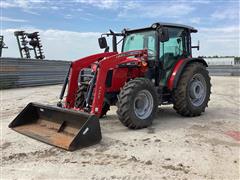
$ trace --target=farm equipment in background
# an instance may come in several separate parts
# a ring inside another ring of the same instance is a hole
[[[39,32],[27,33],[24,31],[15,31],[14,34],[16,36],[18,45],[21,58],[31,58],[31,53],[32,49],[34,51],[34,55],[36,59],[43,59],[46,57],[43,55],[43,51],[41,42]],[[30,46],[32,47],[29,47]]]
[[[34,33],[29,33],[28,32],[27,37],[30,39],[29,44],[30,45],[32,46],[34,53],[36,59],[43,59],[46,57],[43,55],[43,51],[41,42],[39,32],[32,32]]]
[[[0,35],[0,57],[2,57],[2,51],[5,47],[5,49],[8,48],[5,44],[4,41],[4,36]]]
[[[111,105],[117,105],[117,116],[123,125],[131,129],[139,129],[147,127],[151,125],[159,105],[172,104],[177,113],[183,116],[191,117],[198,116],[205,111],[209,100],[211,87],[210,78],[206,69],[207,64],[202,58],[192,58],[192,48],[197,48],[191,45],[191,33],[195,33],[198,31],[192,27],[183,25],[166,23],[154,23],[151,27],[130,30],[125,28],[121,33],[115,33],[112,31],[103,35],[98,39],[100,47],[106,52],[88,56],[72,62],[68,72],[62,89],[57,107],[31,103],[10,123],[9,127],[18,132],[47,143],[68,150],[74,150],[80,147],[84,147],[98,143],[101,139],[101,130],[99,122],[99,118],[105,116]],[[109,48],[105,36],[112,36],[112,47],[113,51],[109,53]],[[122,52],[117,53],[117,37],[122,38]],[[63,100],[66,88],[67,90],[66,98]]]

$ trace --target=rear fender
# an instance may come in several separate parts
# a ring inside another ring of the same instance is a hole
[[[205,60],[201,58],[185,58],[187,59],[182,59],[177,62],[174,67],[171,75],[169,79],[168,80],[167,86],[170,91],[171,89],[171,91],[176,88],[181,75],[182,74],[184,69],[188,64],[196,62],[199,62],[203,64],[207,67],[208,67],[208,66]]]

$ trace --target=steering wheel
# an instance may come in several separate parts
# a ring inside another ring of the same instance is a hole
[[[148,48],[147,51],[148,49],[148,56],[149,60],[154,60],[156,55],[154,50]]]
[[[151,49],[148,48],[147,51],[148,49],[148,56],[152,56],[151,57],[155,56],[155,51]]]

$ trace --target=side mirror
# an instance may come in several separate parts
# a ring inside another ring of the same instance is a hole
[[[158,30],[159,36],[160,43],[161,42],[165,42],[169,40],[169,36],[168,29],[164,27],[163,27]]]
[[[107,42],[105,37],[102,37],[98,38],[99,45],[101,49],[103,49],[107,47]]]

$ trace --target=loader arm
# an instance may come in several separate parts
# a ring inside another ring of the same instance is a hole
[[[145,57],[145,61],[147,58],[147,50],[137,50],[135,51],[130,51],[118,54],[115,55],[107,58],[99,62],[99,67],[97,71],[97,77],[94,94],[93,105],[92,103],[91,113],[97,115],[98,117],[101,115],[102,107],[106,90],[105,84],[107,76],[107,72],[111,69],[117,68],[118,65],[124,62],[125,64],[127,57],[132,56],[141,57]],[[139,62],[141,61],[139,58]]]
[[[80,71],[84,68],[86,68],[90,66],[93,63],[97,61],[101,60],[106,57],[112,56],[118,54],[115,52],[105,52],[107,53],[102,53],[93,55],[79,59],[73,62],[72,62],[71,66],[69,82],[68,86],[68,90],[66,98],[65,107],[68,108],[73,108],[74,106],[75,97],[78,86],[78,79]]]

